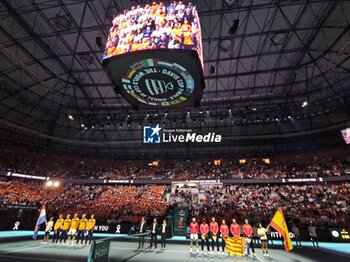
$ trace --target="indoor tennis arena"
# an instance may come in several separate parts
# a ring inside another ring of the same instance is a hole
[[[24,0],[0,0],[0,262],[171,262],[204,261],[309,262],[350,261],[350,4],[347,0]]]

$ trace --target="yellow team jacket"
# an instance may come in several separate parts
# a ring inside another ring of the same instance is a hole
[[[65,220],[62,218],[57,219],[57,220],[54,226],[54,230],[56,230],[60,229],[64,221]]]
[[[85,218],[81,219],[80,221],[78,230],[86,230],[87,223],[87,219]]]
[[[63,230],[67,231],[70,227],[71,223],[71,219],[65,219],[63,225]]]
[[[96,221],[95,219],[89,219],[87,223],[86,230],[93,230],[95,225]]]
[[[80,220],[79,218],[73,218],[71,222],[71,224],[70,228],[73,229],[78,229],[79,224]]]

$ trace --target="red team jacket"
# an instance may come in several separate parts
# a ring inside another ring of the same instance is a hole
[[[200,227],[200,232],[204,235],[208,235],[209,229],[209,225],[207,224],[201,224]]]
[[[251,237],[253,232],[253,230],[251,226],[252,225],[246,224],[244,224],[242,228],[243,229],[243,233],[248,237]]]
[[[210,230],[213,235],[217,235],[219,230],[219,227],[217,222],[211,222],[210,225]]]
[[[193,234],[198,234],[199,230],[199,226],[197,222],[193,223],[192,221],[190,224],[190,233]]]
[[[220,234],[221,232],[223,239],[224,237],[229,235],[229,229],[227,225],[225,224],[226,225],[221,225],[220,228]]]
[[[234,236],[240,236],[241,232],[240,225],[238,224],[231,224],[230,227],[231,234]]]

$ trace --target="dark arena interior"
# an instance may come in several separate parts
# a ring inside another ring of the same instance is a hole
[[[350,261],[350,1],[346,0],[153,0],[0,0],[0,262],[125,261],[269,261],[273,262]]]

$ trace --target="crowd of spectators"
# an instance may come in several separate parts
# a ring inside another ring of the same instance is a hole
[[[8,171],[22,173],[32,175],[38,175],[51,177],[68,178],[93,179],[128,179],[149,180],[166,179],[173,180],[202,179],[257,179],[280,178],[303,178],[350,175],[350,165],[348,161],[344,160],[338,160],[317,158],[305,163],[304,161],[283,163],[273,162],[267,165],[261,161],[253,160],[240,165],[237,161],[223,159],[219,165],[215,165],[213,161],[194,161],[172,160],[160,161],[155,164],[150,161],[121,161],[101,159],[95,159],[47,155],[43,153],[14,152],[0,148],[0,171]]]
[[[230,221],[234,218],[241,222],[247,217],[254,224],[261,222],[268,224],[278,207],[282,207],[285,215],[289,221],[304,226],[308,224],[311,220],[318,225],[329,226],[348,226],[350,218],[350,183],[342,183],[338,184],[329,184],[297,185],[293,184],[281,185],[234,185],[222,187],[217,186],[209,188],[205,191],[205,200],[200,203],[194,200],[190,209],[191,215],[200,219],[215,216],[218,218],[225,218]]]
[[[151,217],[155,216],[160,217],[165,214],[168,204],[164,199],[164,192],[167,186],[156,186],[152,185],[136,186],[118,186],[96,185],[71,185],[71,184],[55,186],[47,186],[46,183],[38,182],[32,182],[15,179],[8,181],[0,181],[0,204],[11,205],[24,205],[39,206],[43,203],[46,203],[48,211],[51,215],[82,213],[95,214],[96,218],[102,220],[135,222],[145,215]]]
[[[206,196],[203,200],[198,199],[198,189],[196,196],[191,196],[184,191],[178,192],[181,197],[186,198],[190,205],[190,215],[199,219],[214,216],[218,219],[224,218],[230,221],[234,218],[241,222],[246,218],[250,219],[253,223],[263,222],[268,223],[277,208],[282,207],[288,220],[295,222],[302,226],[312,221],[318,225],[331,226],[348,226],[350,207],[350,183],[333,183],[329,184],[298,185],[294,184],[272,185],[248,185],[210,186],[204,191],[199,191]],[[168,208],[174,204],[174,198],[166,198],[169,187],[158,185],[122,185],[62,184],[58,186],[48,186],[43,181],[31,182],[27,180],[2,178],[0,182],[0,204],[23,205],[34,205],[39,207],[42,203],[46,203],[48,212],[56,216],[61,213],[66,214],[83,213],[94,214],[99,221],[116,222],[137,222],[142,216],[151,217],[161,217],[165,215]]]

